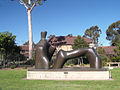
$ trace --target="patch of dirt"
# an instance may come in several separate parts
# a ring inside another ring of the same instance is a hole
[[[23,70],[25,68],[13,68],[15,69],[7,68],[4,68],[0,69],[1,70]]]

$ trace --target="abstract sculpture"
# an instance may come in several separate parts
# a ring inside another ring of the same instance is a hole
[[[46,38],[47,32],[45,31],[43,32],[41,32],[41,39],[37,45],[36,52],[36,54],[35,59],[36,57],[35,62],[35,68],[38,69],[49,69],[50,65],[50,63],[49,63],[51,59],[52,55],[53,57],[53,53],[54,53],[56,48],[55,47],[50,45],[45,38]]]
[[[90,62],[90,68],[96,68],[97,69],[102,67],[101,63],[102,65],[102,63],[100,58],[97,54],[94,49],[90,48],[81,48],[83,49],[79,49],[70,51],[66,51],[60,50],[58,53],[57,58],[55,62],[53,67],[54,69],[58,68],[62,68],[65,63],[67,60],[81,56],[87,56]]]
[[[90,68],[94,68],[97,69],[102,68],[102,63],[101,59],[97,54],[95,49],[91,48],[84,48],[80,49],[68,51],[65,51],[61,50],[58,52],[57,57],[55,61],[55,63],[54,63],[52,68],[55,69],[57,69],[62,68],[67,60],[81,56],[85,55],[87,58],[88,56],[88,58],[90,62]],[[50,45],[45,38],[46,38],[47,32],[45,31],[43,32],[41,32],[41,39],[39,43],[37,44],[36,51],[35,68],[38,69],[50,69],[50,63],[49,63],[54,53],[56,48],[55,47]]]

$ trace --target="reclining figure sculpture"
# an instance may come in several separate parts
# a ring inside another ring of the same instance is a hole
[[[60,50],[57,55],[57,57],[53,65],[52,69],[57,69],[62,68],[67,60],[78,57],[85,55],[84,56],[88,57],[90,64],[90,68],[93,68],[97,69],[102,68],[102,63],[101,59],[97,54],[95,49],[91,48],[83,48],[81,49],[82,48],[74,50],[68,51]],[[56,49],[55,46],[50,45],[45,38],[46,38],[47,32],[45,31],[43,32],[41,32],[41,39],[37,45],[36,49],[35,64],[35,68],[38,69],[50,69],[50,62],[51,58],[53,55]]]
[[[43,32],[41,32],[41,39],[37,45],[35,55],[35,68],[38,69],[49,69],[50,65],[50,63],[49,63],[56,49],[55,47],[50,45],[45,38],[46,38],[47,32],[45,31]]]

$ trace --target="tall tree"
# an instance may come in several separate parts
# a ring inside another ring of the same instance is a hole
[[[22,45],[29,45],[29,41],[27,41]]]
[[[29,45],[29,41],[27,41],[22,44],[24,45]],[[33,46],[34,48],[35,44],[33,41]]]
[[[120,61],[120,41],[119,41],[115,42],[115,44],[116,48],[114,50],[115,54],[113,58],[112,56],[112,60],[118,62]]]
[[[88,47],[89,47],[88,43],[83,39],[82,39],[80,35],[78,35],[77,38],[75,38],[72,48],[75,49],[83,48]],[[77,59],[73,61],[72,62],[72,63],[76,63],[76,61],[77,60],[78,65],[79,64],[82,63],[83,65],[83,57],[85,56],[83,56],[79,58],[75,58]]]
[[[46,38],[51,39],[55,37],[55,35],[50,35]]]
[[[5,32],[0,32],[0,52],[4,58],[4,62],[3,60],[4,64],[5,67],[5,62],[7,62],[6,59],[7,61],[7,56],[12,53],[16,51],[17,49],[18,51],[17,45],[16,47],[15,40],[16,36],[14,35],[11,34],[13,33]]]
[[[108,28],[106,32],[107,37],[105,38],[110,41],[111,41],[111,45],[113,46],[117,45],[115,44],[120,41],[120,19],[119,21],[112,23]]]
[[[8,59],[7,62],[11,61],[10,62],[12,61],[13,62],[20,60],[25,60],[22,58],[25,58],[24,55],[20,54],[21,48],[19,46],[15,45],[14,45],[10,53],[8,54],[7,59]]]
[[[72,34],[68,34],[67,36],[72,36],[70,37],[74,36]]]
[[[31,13],[34,7],[39,6],[37,5],[42,5],[42,1],[43,2],[47,0],[10,0],[13,1],[18,1],[19,3],[24,5],[27,10],[28,19],[28,23],[29,35],[29,59],[33,58],[32,57],[33,45],[32,34],[32,30],[31,17]]]
[[[74,43],[72,47],[74,49],[82,48],[90,46],[88,44],[85,40],[80,37],[82,36],[77,36],[77,37],[74,41]]]
[[[88,29],[86,29],[85,33],[84,33],[86,37],[90,38],[91,39],[92,39],[94,44],[98,44],[98,37],[99,39],[101,32],[102,34],[101,28],[100,30],[98,26],[93,26]]]
[[[101,56],[105,56],[106,55],[105,50],[101,47],[97,47],[97,49],[96,49],[98,54]]]

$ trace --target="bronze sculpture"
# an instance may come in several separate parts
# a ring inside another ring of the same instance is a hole
[[[46,38],[47,32],[45,31],[43,32],[41,32],[41,39],[37,45],[36,50],[36,52],[35,59],[36,57],[35,62],[35,68],[38,69],[49,69],[50,64],[49,63],[54,52],[56,48],[55,47],[50,45],[45,38]]]
[[[97,54],[95,50],[92,48],[81,48],[83,49],[79,49],[70,51],[66,51],[60,50],[57,55],[57,57],[55,63],[54,63],[52,68],[54,69],[58,69],[63,67],[66,61],[72,58],[73,58],[85,55],[86,56],[87,56],[90,62],[90,68],[94,68],[97,69],[102,68],[102,62],[100,58]],[[50,69],[50,61],[52,56],[55,51],[56,47],[55,49],[55,46],[51,46],[47,41],[45,38],[46,38],[46,36],[47,32],[45,31],[43,32],[41,32],[41,39],[37,45],[36,49],[36,53],[35,66],[36,69]]]
[[[90,68],[94,68],[99,69],[97,68],[102,68],[102,64],[101,66],[102,63],[100,58],[97,54],[95,50],[92,48],[81,48],[83,49],[79,49],[70,51],[66,51],[60,50],[58,53],[57,58],[55,62],[53,67],[54,69],[58,68],[62,68],[65,63],[67,60],[81,56],[84,56],[82,55],[89,57],[88,60],[89,58],[90,64]]]

